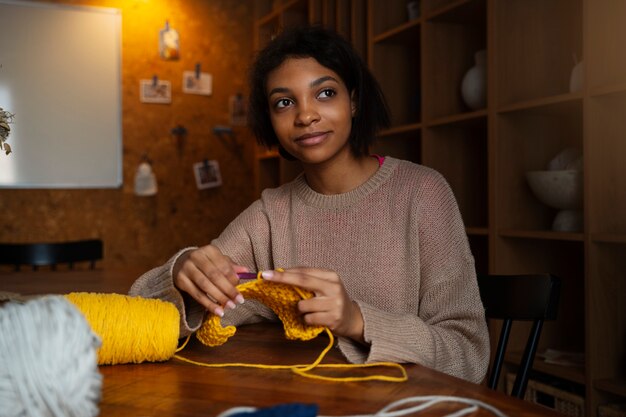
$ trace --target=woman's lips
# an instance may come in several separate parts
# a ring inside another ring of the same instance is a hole
[[[315,133],[306,134],[299,137],[295,139],[295,142],[302,146],[311,146],[316,145],[320,143],[325,140],[329,132],[313,132]]]

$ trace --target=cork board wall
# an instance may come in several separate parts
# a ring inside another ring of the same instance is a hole
[[[60,241],[100,237],[104,243],[104,259],[101,265],[107,268],[129,267],[150,268],[163,262],[184,246],[207,244],[253,199],[252,156],[254,141],[244,127],[235,127],[233,138],[216,136],[213,131],[214,126],[229,125],[228,101],[230,96],[246,92],[246,72],[252,56],[252,25],[253,5],[251,1],[206,0],[63,0],[55,3],[119,8],[122,12],[122,76],[123,186],[119,189],[0,189],[0,242]],[[154,76],[172,83],[172,100],[170,104],[140,103],[140,79],[150,79]],[[158,194],[149,198],[134,195],[134,175],[144,153],[150,158],[158,183]],[[182,71],[194,70],[196,63],[213,76],[213,93],[209,96],[182,93]],[[216,188],[197,190],[192,165],[205,159],[219,161],[223,185]],[[158,35],[166,21],[180,34],[180,59],[165,61],[159,56]],[[183,125],[188,132],[180,145],[170,131],[177,125]]]

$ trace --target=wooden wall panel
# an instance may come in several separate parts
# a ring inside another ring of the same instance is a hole
[[[183,246],[205,244],[218,234],[234,217],[250,203],[253,195],[251,166],[254,141],[243,127],[235,128],[235,141],[222,141],[211,132],[215,125],[228,125],[228,99],[230,95],[246,91],[246,72],[252,55],[252,2],[220,0],[133,0],[63,0],[56,3],[110,7],[122,9],[122,37],[123,157],[124,181],[122,189],[68,190],[0,190],[0,242],[58,241],[91,238],[102,238],[105,250],[104,267],[131,267],[150,268],[163,262]],[[142,104],[139,99],[139,79],[150,79],[154,75],[172,82],[172,104]],[[144,152],[152,160],[159,187],[158,195],[151,197],[138,197],[133,194],[134,174]],[[206,158],[219,160],[224,184],[219,188],[200,190],[196,188],[192,165]],[[213,94],[209,96],[182,94],[182,71],[194,70],[196,62],[201,62],[202,70],[213,75]],[[178,61],[163,61],[158,54],[158,33],[167,20],[180,33],[181,57]],[[170,131],[177,124],[183,124],[189,131],[182,148],[178,149]],[[85,140],[89,140],[89,134],[85,131]]]

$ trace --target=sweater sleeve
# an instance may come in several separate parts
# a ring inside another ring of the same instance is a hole
[[[401,314],[385,311],[358,300],[364,320],[364,338],[369,348],[340,337],[339,346],[350,362],[361,362],[394,361],[400,363],[417,363],[477,383],[483,380],[487,370],[489,355],[489,340],[483,308],[478,289],[474,265],[458,206],[448,185],[438,173],[428,176],[414,205],[418,208],[415,214],[419,243],[419,295],[418,314]]]
[[[201,326],[205,313],[204,308],[198,303],[190,300],[190,297],[186,297],[174,286],[172,274],[173,267],[177,259],[185,252],[195,249],[195,247],[189,247],[178,252],[163,265],[157,267],[145,273],[134,282],[129,291],[129,295],[134,296],[140,296],[146,298],[154,298],[159,299],[173,303],[179,311],[180,315],[180,330],[179,337],[185,337],[196,330]]]
[[[188,251],[196,249],[196,247],[189,247],[178,252],[164,264],[145,273],[134,282],[129,291],[129,295],[160,299],[174,304],[178,309],[180,316],[179,337],[185,337],[199,329],[206,314],[206,310],[190,296],[176,288],[173,281],[172,270],[175,263],[180,256]],[[263,222],[258,220],[262,214],[259,204],[253,204],[235,219],[213,243],[226,255],[231,257],[235,262],[255,270],[255,258],[253,245],[248,236],[262,236]],[[277,318],[271,310],[255,300],[249,300],[234,310],[226,310],[222,325],[235,325],[253,323],[265,320],[271,320]],[[268,251],[266,245],[257,250],[262,253]],[[253,230],[248,229],[253,226]]]

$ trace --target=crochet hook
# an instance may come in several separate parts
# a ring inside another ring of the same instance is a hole
[[[240,273],[237,273],[238,276],[240,280],[252,280],[257,278],[257,273],[255,272],[244,272]]]

